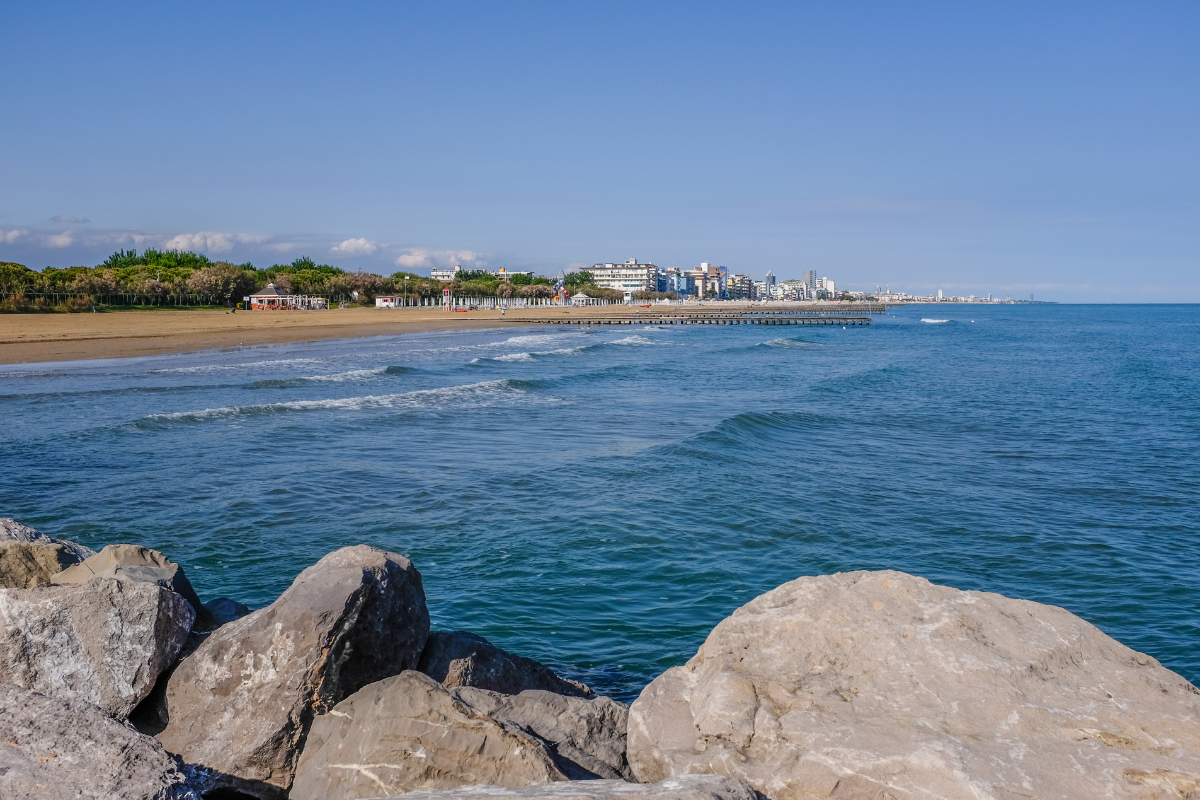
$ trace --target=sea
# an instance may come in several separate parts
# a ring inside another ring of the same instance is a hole
[[[224,349],[143,358],[0,366],[0,514],[91,547],[130,541],[160,550],[182,565],[203,600],[226,596],[259,608],[272,602],[300,571],[334,549],[363,542],[408,556],[422,575],[434,629],[470,631],[627,702],[658,674],[691,658],[713,626],[749,600],[796,577],[854,570],[900,569],[942,584],[1059,605],[1200,684],[1200,305],[944,305],[894,307],[865,326],[547,326],[417,334]]]

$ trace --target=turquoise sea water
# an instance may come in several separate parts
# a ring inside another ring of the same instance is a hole
[[[471,630],[627,701],[658,673],[689,658],[715,623],[755,596],[797,576],[857,569],[897,568],[942,583],[1061,605],[1196,682],[1200,681],[1200,310],[1196,306],[921,306],[894,309],[867,328],[709,327],[566,330],[539,328],[420,334],[57,365],[0,366],[0,513],[93,547],[125,540],[161,549],[184,566],[203,599],[224,595],[258,606],[271,602],[304,567],[336,547],[366,542],[409,555],[422,572],[434,627]]]

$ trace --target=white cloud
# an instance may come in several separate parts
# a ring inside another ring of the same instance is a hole
[[[51,222],[63,224],[85,224],[91,222],[86,218],[80,218],[69,215],[56,215],[50,218]]]
[[[13,229],[6,231],[0,228],[0,242],[8,243],[12,243],[25,234],[28,231],[21,229]]]
[[[174,235],[161,243],[162,249],[173,250],[194,251],[202,253],[224,253],[232,250],[239,245],[251,245],[260,244],[271,238],[266,236],[249,234],[234,234],[215,232],[200,232]]]
[[[374,254],[379,248],[379,244],[365,238],[354,238],[345,240],[339,244],[331,248],[331,252],[335,254],[347,256],[364,256]]]
[[[483,268],[487,263],[483,254],[471,251],[462,250],[458,251],[450,250],[431,250],[423,248],[413,248],[403,251],[395,260],[395,266],[411,269],[416,268],[430,268],[440,266],[462,265],[467,268]]]
[[[60,234],[46,236],[46,245],[53,248],[63,248],[71,246],[74,242],[73,235],[69,230]]]

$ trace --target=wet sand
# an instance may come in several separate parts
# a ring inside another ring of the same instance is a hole
[[[282,312],[172,311],[125,311],[94,314],[0,314],[0,364],[29,363],[142,356],[228,347],[445,330],[515,327],[532,318],[629,314],[630,308],[618,305],[600,308],[538,308],[514,310],[502,317],[499,311],[448,312],[435,308],[383,309],[363,308]]]

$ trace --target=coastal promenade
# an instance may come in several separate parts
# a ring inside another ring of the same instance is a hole
[[[552,307],[525,309],[504,315],[498,309],[448,313],[439,308],[357,308],[320,311],[263,312],[208,310],[117,311],[95,314],[0,314],[0,364],[31,363],[131,357],[231,347],[448,330],[493,328],[589,321],[591,325],[624,320],[663,325],[668,317],[681,321],[707,319],[774,319],[799,313],[861,317],[866,309],[843,304],[741,305],[723,303],[707,305],[656,306],[646,309],[620,305],[601,307]]]

